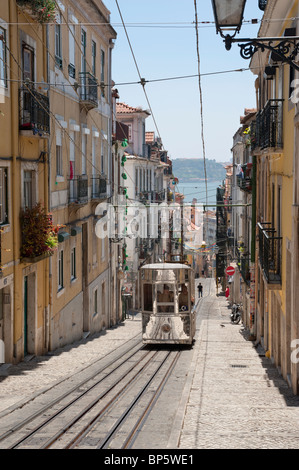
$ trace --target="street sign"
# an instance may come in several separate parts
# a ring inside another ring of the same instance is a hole
[[[226,269],[226,273],[229,277],[230,276],[234,275],[235,272],[235,268],[232,266],[228,266]]]

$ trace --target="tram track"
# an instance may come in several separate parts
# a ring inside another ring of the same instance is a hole
[[[65,400],[69,399],[70,403],[79,399],[83,395],[88,391],[83,391],[76,397],[70,399],[71,395],[77,392],[90,381],[94,380],[101,374],[108,376],[124,364],[139,351],[145,349],[141,343],[140,339],[136,340],[136,336],[133,341],[129,341],[126,349],[120,348],[120,352],[109,360],[109,354],[102,358],[95,361],[71,376],[64,379],[38,394],[24,403],[2,415],[0,421],[0,428],[2,422],[7,420],[9,415],[20,414],[40,400],[42,403],[40,406],[33,406],[34,412],[28,411],[25,418],[16,419],[16,424],[12,425],[8,430],[0,435],[0,450],[4,442],[9,436],[14,435],[21,429],[54,407]],[[70,386],[65,386],[62,393],[58,392],[56,397],[54,392],[57,388],[61,388],[66,382],[70,382]],[[52,395],[47,402],[43,404],[43,398],[50,394]],[[83,378],[77,382],[72,378],[76,376],[81,377],[83,374]],[[98,367],[105,359],[109,362],[102,366]],[[93,388],[96,383],[90,386]],[[74,380],[75,385],[71,385]],[[104,380],[100,377],[99,381]],[[95,367],[96,372],[93,371]]]
[[[127,435],[131,436],[125,448],[131,445],[132,437],[141,426],[163,387],[163,385],[176,362],[180,352],[162,351],[149,349],[143,346],[139,348],[114,368],[110,366],[110,370],[102,371],[87,382],[81,382],[79,387],[73,387],[72,393],[63,395],[60,401],[57,399],[18,424],[15,428],[0,437],[0,448],[18,449],[29,448],[41,449],[58,448],[69,448],[89,446],[86,442],[95,442],[94,429],[99,433],[99,426],[102,426],[101,434],[93,448],[106,448],[122,426],[132,414],[147,394],[151,394],[151,401],[145,406],[146,410],[136,417],[132,432]],[[116,416],[113,426],[108,427],[111,419],[111,413]],[[163,371],[168,364],[167,372]],[[126,403],[129,397],[131,403]],[[155,385],[157,379],[159,383]]]

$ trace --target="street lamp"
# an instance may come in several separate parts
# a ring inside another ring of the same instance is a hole
[[[230,50],[231,46],[231,39],[240,31],[242,24],[244,11],[246,0],[212,0],[212,4],[214,13],[217,34],[219,33],[224,39],[225,45],[227,50]],[[233,34],[224,34],[228,31],[233,31]]]
[[[299,66],[295,61],[296,57],[299,52],[299,37],[294,34],[293,28],[286,29],[284,37],[250,38],[235,38],[236,34],[240,31],[242,24],[244,11],[246,0],[212,0],[212,3],[216,26],[216,30],[224,39],[226,49],[230,50],[233,42],[239,43],[241,57],[245,59],[250,59],[259,50],[263,52],[267,49],[271,51],[277,60],[288,64],[299,72]],[[259,7],[263,10],[266,6],[266,2],[259,0]],[[228,34],[227,31],[232,31],[232,34]]]

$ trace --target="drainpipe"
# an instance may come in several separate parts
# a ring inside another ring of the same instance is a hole
[[[21,285],[17,285],[17,280],[23,277],[17,275],[20,268],[19,261],[20,219],[19,215],[20,211],[19,198],[12,196],[20,194],[20,183],[17,178],[20,177],[20,172],[18,172],[18,163],[17,159],[19,138],[19,127],[18,98],[19,94],[18,83],[11,81],[10,86],[11,124],[11,152],[12,158],[11,177],[11,212],[11,225],[13,232],[13,248],[14,270],[14,282],[13,287],[14,291],[13,314],[13,356],[15,360],[18,358],[17,343],[18,339],[22,336],[22,318],[17,318],[17,312],[22,312],[21,315],[23,315],[22,299],[23,291],[22,280]],[[16,6],[13,2],[9,2],[9,17],[11,24],[9,28],[9,43],[12,51],[18,50],[18,40],[17,29],[13,23],[17,23]],[[19,77],[19,71],[14,60],[10,57],[10,69],[11,75]],[[20,334],[18,336],[18,330]]]
[[[255,263],[256,238],[256,155],[251,158],[253,159],[252,172],[252,227],[251,246],[251,263]]]

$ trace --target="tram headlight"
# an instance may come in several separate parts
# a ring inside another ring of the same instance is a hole
[[[167,323],[166,323],[162,325],[161,330],[165,333],[169,333],[171,329],[171,326]]]

